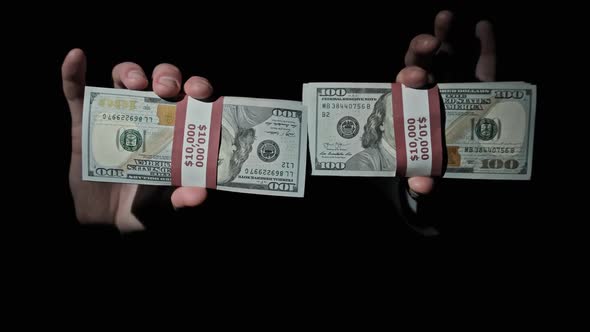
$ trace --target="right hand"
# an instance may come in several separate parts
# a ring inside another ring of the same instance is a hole
[[[142,223],[130,212],[139,185],[82,181],[82,128],[83,104],[86,70],[86,57],[81,49],[73,49],[66,56],[62,66],[62,80],[64,93],[70,109],[72,124],[72,150],[69,177],[69,182],[78,221],[84,224],[113,224],[121,231],[126,232],[144,229]],[[178,95],[181,89],[182,76],[178,68],[170,64],[159,64],[152,72],[152,84],[154,92],[162,98],[172,98]],[[114,87],[138,90],[145,89],[148,85],[148,79],[140,66],[130,61],[116,65],[113,69],[112,74]],[[171,202],[174,208],[199,205],[206,199],[207,193],[205,188],[186,187],[176,188],[171,197]],[[184,90],[186,94],[196,99],[208,98],[212,93],[212,88],[209,82],[205,78],[193,76],[184,85]]]
[[[468,68],[456,58],[458,53],[464,53],[466,45],[454,45],[452,41],[454,15],[451,11],[443,10],[436,15],[434,22],[434,35],[422,34],[413,38],[405,56],[406,69],[413,72],[405,76],[420,76],[420,70],[426,73],[429,83],[438,82],[451,82],[476,80],[483,82],[491,82],[496,80],[496,42],[492,24],[486,20],[481,20],[476,24],[474,33],[480,44],[479,53],[475,69]],[[473,71],[468,78],[460,77],[458,73]]]
[[[434,22],[434,35],[422,34],[413,38],[405,56],[405,67],[398,75],[396,81],[401,82],[410,87],[419,88],[429,83],[452,81],[456,81],[455,73],[464,69],[456,68],[452,64],[457,62],[450,61],[441,67],[435,68],[436,57],[451,59],[456,51],[455,46],[450,43],[450,36],[453,18],[453,13],[447,10],[443,10],[436,15]],[[496,74],[496,63],[495,40],[492,24],[488,21],[479,21],[475,28],[475,34],[480,42],[480,50],[474,74],[476,79],[483,82],[494,81]],[[417,176],[408,179],[409,188],[415,195],[424,195],[429,193],[433,190],[434,180],[430,177]],[[438,71],[438,78],[433,74]]]

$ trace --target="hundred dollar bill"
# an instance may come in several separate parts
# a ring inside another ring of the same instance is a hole
[[[409,126],[421,126],[419,122],[409,124],[407,118],[403,119],[406,132],[401,143],[392,111],[396,103],[404,108],[425,109],[425,97],[409,98],[403,93],[403,102],[396,100],[396,94],[392,95],[392,84],[372,83],[310,83],[303,86],[303,103],[310,111],[309,128],[312,175],[361,176],[394,176],[402,156],[408,162],[416,156],[409,152],[427,150],[432,147],[420,135],[427,136],[425,131],[407,132]],[[530,179],[535,112],[536,90],[534,86],[523,82],[494,82],[488,83],[438,84],[443,104],[440,108],[445,128],[442,121],[431,121],[432,129],[439,129],[446,147],[447,160],[445,177],[477,179]],[[408,171],[405,176],[416,175]],[[436,134],[432,131],[432,143]]]
[[[86,87],[84,105],[82,150],[83,154],[83,180],[92,181],[154,185],[194,185],[212,187],[219,190],[268,195],[303,197],[305,180],[307,133],[307,115],[300,102],[251,98],[225,97],[214,103],[205,103],[189,98],[179,103],[163,100],[152,92]],[[215,105],[219,105],[219,116],[215,123]],[[213,174],[213,186],[204,177]]]
[[[310,148],[314,175],[365,176],[391,176],[440,175],[442,171],[443,155],[440,113],[440,98],[436,87],[426,90],[411,89],[401,84],[349,83],[311,83],[304,86],[303,100],[310,113]]]
[[[440,84],[439,87],[445,110],[445,133],[448,162],[445,177],[449,178],[527,180],[531,178],[536,105],[536,86],[522,82],[494,82],[492,83],[460,83]]]

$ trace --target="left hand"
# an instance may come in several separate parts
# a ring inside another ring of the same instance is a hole
[[[116,226],[121,232],[130,232],[144,229],[144,225],[132,211],[132,206],[139,191],[143,188],[137,185],[116,183],[82,181],[82,125],[84,88],[86,84],[86,57],[82,50],[75,49],[70,51],[63,61],[62,70],[63,91],[68,103],[72,122],[72,147],[69,180],[70,189],[72,194],[77,220],[83,224],[108,224]],[[153,85],[154,92],[163,98],[170,98],[175,96],[180,92],[182,80],[180,70],[175,66],[168,64],[160,64],[153,71]],[[135,63],[125,62],[114,67],[112,73],[113,81],[115,88],[126,88],[136,90],[142,90],[148,86],[148,79],[143,69]],[[171,205],[175,208],[200,205],[205,199],[207,194],[205,188],[187,187],[181,187],[174,190],[170,199]],[[206,79],[199,77],[192,77],[185,83],[184,88],[185,93],[194,98],[208,98],[213,92],[210,84]],[[147,201],[153,205],[153,198]]]

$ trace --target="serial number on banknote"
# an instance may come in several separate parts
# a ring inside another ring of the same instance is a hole
[[[325,109],[334,109],[339,110],[337,109],[356,110],[367,110],[371,108],[371,104],[369,103],[323,103],[322,102],[321,107]],[[328,113],[324,113],[322,114],[326,114]]]
[[[154,123],[158,121],[154,122],[154,118],[149,116],[133,115],[126,115],[118,113],[119,114],[113,113],[103,113],[102,115],[102,119],[104,120],[117,121],[123,121],[130,122],[128,121],[137,122]]]
[[[288,176],[292,177],[296,174],[292,171],[288,171],[269,169],[261,169],[253,168],[255,169],[245,168],[244,170],[245,174],[254,175],[260,175],[281,176]]]

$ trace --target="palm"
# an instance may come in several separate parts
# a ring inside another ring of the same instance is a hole
[[[67,55],[62,68],[62,73],[64,93],[68,101],[72,118],[72,151],[69,176],[69,181],[78,220],[84,223],[112,223],[122,230],[140,229],[141,225],[130,213],[131,206],[137,187],[136,185],[128,185],[92,182],[82,181],[82,161],[81,157],[82,151],[81,143],[82,125],[83,92],[85,84],[85,72],[86,62],[83,52],[76,50]]]
[[[142,224],[138,224],[136,219],[130,214],[131,206],[138,185],[104,183],[94,182],[82,181],[81,171],[82,167],[81,160],[81,123],[72,127],[72,152],[69,177],[70,186],[75,202],[76,214],[79,220],[89,223],[103,223],[106,221],[111,221],[121,229],[126,230],[140,228]]]

